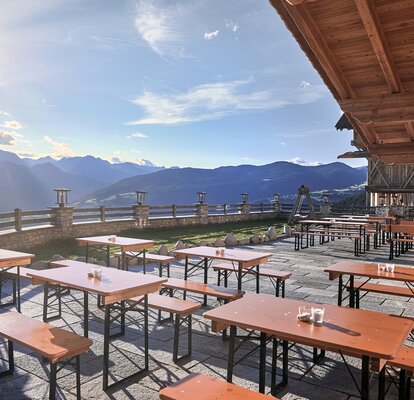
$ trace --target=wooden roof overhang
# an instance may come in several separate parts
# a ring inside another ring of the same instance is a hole
[[[388,164],[414,164],[414,0],[269,0],[323,79],[362,141],[358,147]]]

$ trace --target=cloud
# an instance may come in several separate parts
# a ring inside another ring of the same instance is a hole
[[[149,137],[145,134],[141,132],[137,132],[127,136],[128,139],[135,138],[147,138]]]
[[[8,112],[4,111],[1,111],[0,109],[0,115],[8,116],[9,118],[10,114]]]
[[[204,35],[204,40],[211,40],[215,39],[218,35],[220,31],[221,30],[218,30],[210,32],[205,32]]]
[[[280,142],[280,146],[281,145],[285,146],[287,144],[284,142]]]
[[[301,87],[305,89],[311,86],[311,83],[307,81],[303,80],[302,82],[301,80],[300,87]]]
[[[117,164],[122,162],[120,158],[118,157],[112,157],[111,160],[112,163]]]
[[[16,136],[17,136],[15,132],[0,130],[0,145],[3,145],[10,146],[14,145],[16,140]]]
[[[240,28],[239,24],[234,22],[230,19],[226,19],[225,22],[225,26],[233,32],[236,33],[239,29]]]
[[[41,155],[36,153],[28,152],[19,152],[15,153],[17,154],[21,157],[35,159],[37,159],[43,156]]]
[[[51,145],[55,152],[53,156],[58,158],[65,157],[69,157],[74,156],[74,152],[73,151],[68,144],[64,143],[58,143],[48,136],[43,136],[43,140],[50,145]]]
[[[289,160],[285,160],[288,162],[303,166],[317,166],[322,165],[322,163],[317,161],[309,162],[308,162],[303,159],[299,157],[295,157]]]
[[[1,126],[8,129],[19,129],[23,128],[22,124],[19,122],[14,120],[10,120],[8,121],[3,121],[3,122],[0,126]]]
[[[137,3],[135,22],[135,27],[141,37],[154,52],[162,56],[167,55],[171,55],[175,57],[179,57],[184,55],[184,48],[182,44],[183,40],[183,35],[180,30],[182,26],[179,22],[179,17],[186,12],[184,8],[179,6],[162,6],[156,7],[154,1],[148,0],[142,0]]]
[[[276,109],[297,104],[307,104],[315,102],[324,96],[327,90],[323,85],[312,86],[305,89],[300,87],[294,88],[289,87],[260,90],[251,89],[252,79],[204,84],[191,88],[186,92],[175,94],[159,94],[149,91],[144,91],[144,94],[131,101],[144,111],[144,116],[137,120],[129,122],[126,125],[147,125],[156,124],[169,125],[218,119],[245,111],[256,111]]]

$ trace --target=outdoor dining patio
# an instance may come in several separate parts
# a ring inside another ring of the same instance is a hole
[[[378,374],[387,358],[392,358],[404,342],[412,327],[412,320],[397,318],[391,315],[411,317],[414,313],[409,295],[393,296],[381,290],[364,291],[359,274],[373,280],[364,285],[378,286],[379,265],[389,262],[389,246],[382,245],[354,257],[352,240],[334,240],[321,246],[311,246],[299,252],[295,251],[292,238],[253,246],[234,249],[196,248],[179,251],[161,278],[157,264],[148,252],[145,257],[140,253],[153,243],[116,238],[120,242],[112,244],[108,237],[83,241],[88,247],[89,257],[94,246],[104,244],[104,251],[116,246],[121,249],[119,269],[100,266],[101,281],[91,277],[94,264],[61,260],[56,260],[52,269],[37,271],[22,267],[21,314],[39,322],[46,319],[50,325],[71,333],[84,342],[80,358],[80,398],[91,399],[119,398],[158,399],[160,390],[184,378],[191,382],[194,373],[232,382],[240,387],[286,399],[293,398],[321,399],[376,398],[382,389],[386,399],[398,398],[398,368],[388,368],[385,375]],[[44,354],[15,341],[14,350],[14,374],[0,378],[1,399],[19,399],[48,398],[50,389],[49,363],[45,361]],[[56,398],[77,398],[77,382],[71,369],[57,370]],[[298,306],[324,303],[325,321],[322,325],[299,321],[296,314]],[[406,273],[414,262],[413,253],[408,251],[396,261],[395,275]],[[274,282],[265,274],[267,270],[288,273],[276,298]],[[224,262],[234,266],[234,273],[226,276],[227,288],[223,288],[223,275],[218,288],[217,274]],[[339,267],[345,262],[373,267],[369,275],[351,271]],[[13,285],[10,281],[2,286],[2,302],[12,301]],[[7,341],[1,341],[1,371],[8,369]],[[239,274],[243,269],[264,271],[258,282],[257,274]],[[0,308],[0,318],[6,316],[13,306]],[[340,292],[342,304],[360,308],[337,308]],[[183,289],[187,289],[185,301],[191,305],[174,302],[183,300]],[[112,314],[111,305],[117,304],[118,316]],[[143,271],[143,258],[148,258],[145,262],[146,276],[136,272]],[[408,289],[395,279],[392,286]],[[175,311],[180,318],[166,321]],[[236,310],[239,315],[235,319],[229,316]],[[1,325],[0,334],[9,339]],[[347,280],[347,275],[352,276],[352,287]],[[366,343],[368,339],[370,350],[368,359]],[[256,334],[249,333],[245,330],[256,329]],[[161,289],[167,296],[156,294]],[[59,283],[61,290],[52,290]],[[189,318],[181,327],[182,318]],[[176,299],[169,298],[174,290]],[[164,311],[159,320],[158,310]],[[338,286],[338,275],[342,286]]]

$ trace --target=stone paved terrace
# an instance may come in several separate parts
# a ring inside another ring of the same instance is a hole
[[[158,399],[158,389],[174,382],[192,372],[201,372],[225,379],[227,360],[227,342],[223,342],[221,337],[211,333],[208,322],[202,318],[203,308],[194,318],[193,353],[192,358],[177,365],[172,362],[173,331],[171,325],[157,325],[155,312],[151,312],[149,341],[150,353],[150,372],[139,380],[131,381],[105,393],[102,389],[103,312],[96,308],[96,302],[91,299],[90,337],[94,342],[92,349],[82,359],[82,399]],[[287,286],[286,297],[336,304],[337,282],[330,282],[324,268],[339,260],[353,258],[353,244],[344,240],[295,252],[293,248],[293,239],[286,239],[251,247],[258,251],[268,251],[273,253],[270,263],[273,268],[294,272]],[[303,346],[294,346],[289,353],[289,384],[278,396],[283,399],[354,399],[358,397],[358,393],[339,355],[330,352],[319,366],[311,363],[311,349]],[[30,354],[16,345],[15,360],[17,369],[14,376],[0,379],[0,399],[46,399],[48,394],[47,369],[40,357]],[[140,349],[143,343],[141,330],[134,326],[132,317],[128,317],[129,326],[125,337],[112,341],[110,359],[117,364],[110,368],[115,376],[120,377],[134,369],[134,363],[142,360]],[[64,298],[63,319],[52,321],[54,325],[82,334],[82,310],[81,295],[74,292]],[[384,312],[412,316],[414,312],[412,304],[405,299],[368,295],[363,300],[361,307]],[[256,352],[234,368],[234,382],[258,391],[258,354]],[[26,284],[23,290],[23,313],[41,319],[42,289]],[[58,398],[75,400],[74,379],[73,373],[58,380],[61,389]],[[377,250],[373,250],[359,258],[374,261],[387,261],[388,246],[383,246]],[[347,358],[359,383],[360,360]],[[414,265],[414,251],[399,258],[397,263]],[[172,268],[172,276],[182,277],[182,264],[176,263]],[[388,399],[397,398],[396,388],[389,384]],[[371,397],[376,399],[377,379],[373,377]],[[262,281],[262,291],[271,293],[273,288]],[[243,288],[253,290],[255,285],[251,281]],[[5,356],[5,346],[2,342],[0,348],[1,354]],[[210,279],[215,283],[216,277],[211,270]],[[209,300],[209,306],[218,305]],[[4,362],[0,362],[0,368],[5,368]],[[267,382],[271,378],[267,373]]]

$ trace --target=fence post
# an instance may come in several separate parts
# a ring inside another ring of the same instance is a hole
[[[201,219],[201,223],[207,223],[208,221],[208,204],[203,203],[199,203],[195,205],[196,211],[196,215]]]
[[[225,216],[227,213],[227,204],[224,204],[223,207],[223,211],[225,212],[223,212]]]
[[[148,224],[149,216],[149,206],[147,205],[142,204],[138,204],[133,206],[135,217],[137,224],[139,227],[143,227],[147,225]]]
[[[22,225],[21,214],[22,210],[20,208],[16,208],[14,211],[15,226],[15,230],[18,232],[20,232],[22,229]]]
[[[73,223],[73,207],[65,206],[61,207],[60,206],[56,207],[51,207],[51,217],[52,223],[55,227],[60,229],[65,230],[72,227]]]
[[[100,206],[100,218],[101,222],[105,222],[105,206]]]
[[[264,209],[262,201],[260,204],[261,212],[262,214],[264,211]]]
[[[175,219],[177,212],[177,208],[175,204],[173,204],[172,207],[172,215]]]
[[[244,215],[247,218],[249,215],[251,211],[251,205],[248,203],[243,203],[239,205],[240,213]]]

